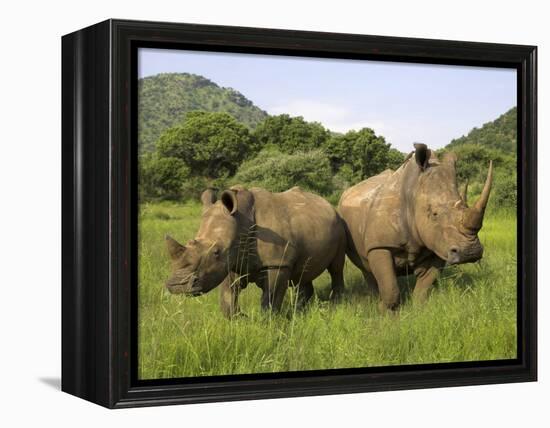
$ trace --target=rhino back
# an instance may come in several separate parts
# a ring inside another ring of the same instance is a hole
[[[319,275],[329,264],[345,239],[345,233],[343,224],[335,209],[323,198],[296,187],[281,193],[273,193],[260,189],[251,189],[255,202],[255,214],[257,234],[258,255],[264,265],[293,265],[296,274],[303,275],[302,281],[312,279]]]

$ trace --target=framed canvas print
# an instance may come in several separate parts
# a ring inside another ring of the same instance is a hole
[[[536,47],[528,46],[199,25],[109,20],[62,37],[62,154],[63,178],[62,390],[110,408],[513,382],[536,381]]]

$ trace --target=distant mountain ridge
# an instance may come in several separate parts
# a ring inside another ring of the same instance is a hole
[[[481,145],[487,148],[499,150],[509,155],[515,155],[517,147],[517,108],[513,107],[493,121],[485,123],[479,128],[474,128],[466,135],[452,140],[444,149],[456,149],[467,144],[474,144]]]
[[[256,106],[242,94],[234,89],[221,87],[203,76],[187,73],[163,73],[139,79],[138,121],[139,131],[139,146],[141,151],[152,151],[156,141],[164,131],[183,122],[187,111],[202,110],[212,112],[226,112],[245,125],[253,129],[269,115]]]

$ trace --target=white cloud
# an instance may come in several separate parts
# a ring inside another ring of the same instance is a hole
[[[305,120],[319,122],[331,131],[340,132],[346,132],[350,130],[358,130],[365,127],[374,129],[377,133],[384,134],[384,130],[388,131],[383,123],[369,121],[366,117],[364,121],[358,118],[358,113],[353,111],[346,107],[321,102],[306,100],[294,100],[284,105],[281,105],[268,108],[268,112],[272,114],[288,114],[292,116],[302,116]]]

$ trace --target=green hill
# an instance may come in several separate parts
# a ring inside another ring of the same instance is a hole
[[[491,122],[486,123],[480,128],[474,128],[466,135],[451,141],[441,152],[452,151],[458,155],[457,172],[459,182],[464,183],[467,179],[470,183],[469,190],[469,197],[476,197],[480,194],[486,178],[488,164],[492,159],[495,170],[495,175],[491,199],[493,207],[504,207],[515,208],[517,204],[517,177],[516,173],[517,163],[517,109],[514,107]]]
[[[252,129],[268,116],[266,112],[257,107],[241,93],[231,88],[221,87],[204,77],[187,73],[164,73],[156,75],[139,79],[139,146],[142,151],[153,151],[155,142],[165,130],[182,122],[187,112],[197,110],[202,110],[212,112],[225,112],[233,116],[240,122]]]
[[[444,149],[456,149],[460,146],[471,144],[481,145],[486,148],[498,150],[510,155],[516,154],[517,140],[517,108],[514,107],[493,121],[486,123],[480,128],[474,128],[466,135],[451,141]]]

